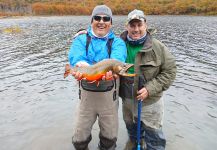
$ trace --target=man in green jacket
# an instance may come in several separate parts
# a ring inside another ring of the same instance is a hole
[[[127,57],[126,62],[135,64],[135,67],[129,70],[130,73],[136,73],[138,76],[135,77],[121,78],[120,91],[120,97],[122,97],[123,103],[123,116],[126,126],[128,132],[129,138],[125,147],[125,150],[131,150],[136,147],[137,123],[137,104],[138,100],[142,100],[141,119],[141,125],[142,147],[143,149],[152,150],[164,150],[166,143],[162,130],[162,124],[164,108],[163,100],[162,96],[164,91],[168,89],[174,81],[176,74],[176,68],[175,59],[164,44],[152,37],[154,30],[148,30],[147,27],[146,18],[143,12],[139,10],[134,10],[128,14],[127,24],[126,31],[121,34],[121,37],[125,42],[127,46]]]

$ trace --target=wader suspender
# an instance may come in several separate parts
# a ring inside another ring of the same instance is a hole
[[[107,44],[106,44],[108,49],[107,49],[109,57],[110,58],[111,53],[111,49],[114,38],[110,38],[112,39],[108,39]],[[88,48],[91,41],[91,37],[87,32],[86,37],[87,37],[86,44],[86,57],[88,54]]]
[[[115,92],[114,90],[113,95],[113,101],[115,101],[117,97],[117,93],[116,90],[117,86],[116,83],[116,79],[114,79]]]
[[[81,88],[80,90],[81,86],[81,81],[79,81],[79,98],[81,101]]]

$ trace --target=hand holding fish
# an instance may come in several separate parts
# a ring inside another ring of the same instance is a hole
[[[74,75],[74,78],[78,80],[78,81],[81,80],[83,75],[81,75],[83,74],[78,71],[72,71],[71,73],[73,77]],[[84,77],[83,79],[85,79]]]
[[[103,77],[102,75],[102,80],[113,80],[115,77],[115,79],[118,78],[118,75],[112,73],[112,71],[108,71],[108,73],[107,71]],[[83,74],[78,71],[74,71],[70,74],[73,74],[71,75],[75,77],[74,78],[78,80],[78,81],[82,79],[82,80],[86,80],[86,78],[82,78]]]
[[[72,77],[73,75],[74,77],[74,78],[78,80],[78,81],[82,79],[83,74],[80,72],[75,70],[71,70]],[[89,64],[85,62],[81,62],[83,61],[79,62],[74,66],[79,67],[84,67],[89,66]],[[86,79],[84,78],[83,78],[84,80]]]
[[[117,79],[119,76],[118,75],[114,73],[110,70],[111,71],[109,71],[104,74],[106,75],[102,77],[102,80],[110,80]]]

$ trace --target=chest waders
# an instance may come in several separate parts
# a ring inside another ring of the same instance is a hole
[[[94,83],[89,83],[85,80],[79,81],[79,100],[80,98],[78,113],[73,136],[72,140],[74,147],[78,150],[83,150],[88,148],[88,145],[91,140],[91,132],[93,125],[98,118],[98,122],[100,130],[99,136],[100,140],[98,146],[102,150],[115,150],[118,132],[118,98],[117,94],[119,89],[119,78],[114,80],[101,80],[98,86]],[[111,46],[114,39],[109,39],[107,42],[108,51],[109,59],[111,54]],[[87,36],[86,51],[86,55],[88,55],[88,47],[92,38],[88,34]]]

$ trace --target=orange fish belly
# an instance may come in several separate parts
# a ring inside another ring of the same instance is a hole
[[[105,77],[105,74],[97,74],[95,75],[84,75],[84,78],[86,78],[86,80],[91,81],[100,81],[101,80],[104,75]]]

